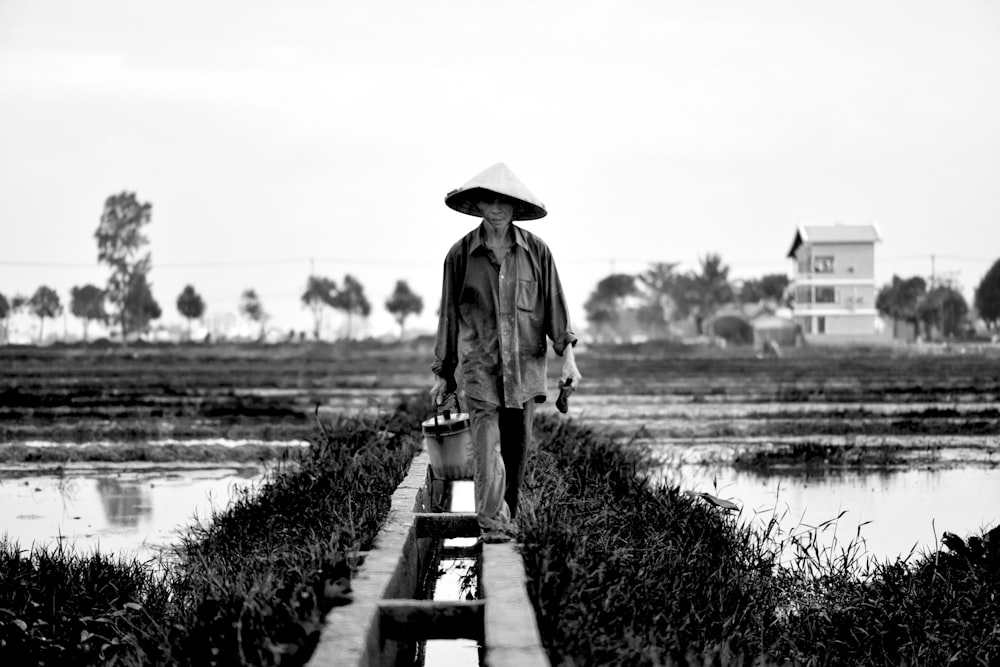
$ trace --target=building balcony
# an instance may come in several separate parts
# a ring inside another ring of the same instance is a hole
[[[795,303],[792,307],[792,312],[794,316],[815,316],[822,315],[829,316],[833,315],[844,316],[874,316],[878,315],[878,311],[874,308],[858,307],[846,306],[841,304],[809,303]]]
[[[835,286],[875,286],[875,276],[863,276],[855,275],[847,276],[824,273],[814,273],[812,274],[797,274],[792,277],[791,285],[812,286],[824,285]]]

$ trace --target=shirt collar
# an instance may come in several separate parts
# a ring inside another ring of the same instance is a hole
[[[473,235],[472,242],[469,250],[470,254],[474,253],[481,247],[486,248],[483,242],[483,238],[485,234],[485,221],[483,221]],[[524,231],[519,227],[511,223],[511,229],[515,244],[527,249],[528,247],[524,237]]]

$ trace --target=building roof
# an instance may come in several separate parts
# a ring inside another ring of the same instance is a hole
[[[764,315],[754,320],[751,324],[755,330],[795,329],[799,328],[800,325],[793,320],[788,318],[775,315]]]
[[[774,309],[766,303],[749,303],[745,304],[737,303],[730,303],[720,306],[713,314],[712,319],[723,317],[734,317],[748,321],[752,321],[761,316],[773,314]]]
[[[873,223],[863,224],[848,224],[836,223],[824,225],[799,225],[787,257],[794,258],[799,247],[805,243],[816,244],[873,243],[882,241],[877,225]]]

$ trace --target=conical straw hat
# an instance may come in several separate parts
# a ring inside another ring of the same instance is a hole
[[[458,189],[453,190],[446,195],[445,202],[447,206],[461,213],[481,217],[477,204],[492,193],[503,195],[513,200],[514,205],[513,220],[532,220],[541,218],[547,215],[544,204],[534,196],[504,163],[497,163],[474,177]]]

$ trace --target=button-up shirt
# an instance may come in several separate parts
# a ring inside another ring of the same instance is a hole
[[[446,255],[438,329],[432,370],[447,381],[449,390],[454,390],[457,375],[461,380],[466,396],[500,406],[520,408],[528,401],[544,402],[546,398],[546,366],[547,338],[552,341],[555,352],[561,356],[566,346],[575,344],[577,338],[571,327],[565,298],[550,250],[542,240],[515,225],[511,225],[512,245],[501,263],[485,243],[484,223],[456,243]]]

